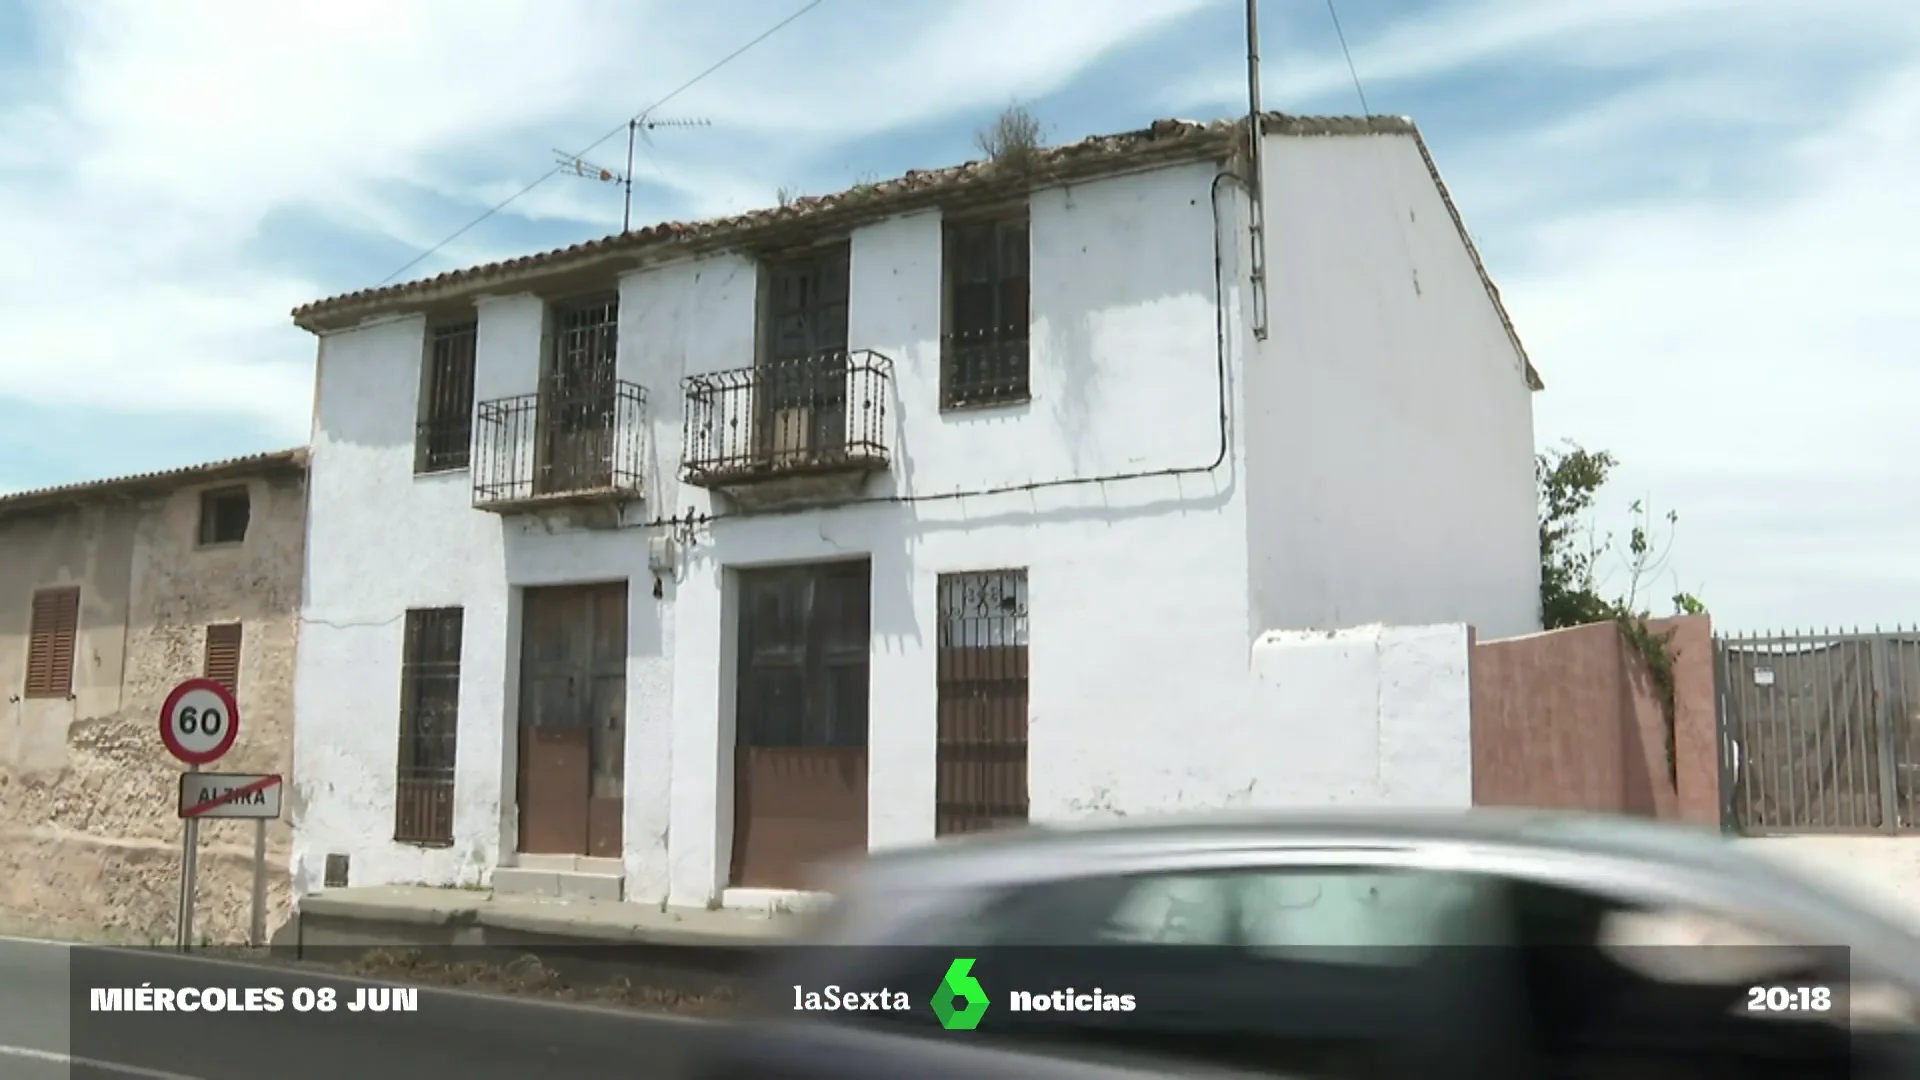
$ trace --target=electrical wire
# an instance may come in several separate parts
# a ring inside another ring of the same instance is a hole
[[[1227,269],[1221,237],[1223,230],[1218,197],[1224,184],[1232,183],[1245,189],[1245,181],[1233,171],[1217,173],[1210,186],[1213,223],[1213,269],[1215,301],[1215,354],[1217,446],[1208,461],[1161,468],[1067,477],[939,492],[866,496],[834,502],[834,508],[876,504],[909,505],[1141,480],[1213,474],[1229,461],[1232,441],[1231,382],[1227,317]],[[816,510],[815,506],[801,504],[782,507],[700,512],[690,509],[682,515],[657,517],[625,527],[675,527],[685,530],[732,518],[803,514]]]
[[[720,70],[822,4],[825,0],[810,0],[806,4],[688,80],[571,156],[580,159],[611,139],[627,131],[632,123],[644,123],[651,114],[673,99]],[[566,169],[565,165],[558,165],[481,214],[401,266],[378,283],[383,286],[391,282]]]
[[[1368,104],[1362,83],[1357,71],[1351,51],[1348,46],[1337,11],[1335,0],[1326,0],[1326,5],[1355,88],[1363,116],[1370,118],[1372,114]]]

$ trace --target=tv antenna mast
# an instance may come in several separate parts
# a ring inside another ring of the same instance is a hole
[[[557,162],[563,169],[577,177],[604,183],[617,183],[622,186],[624,195],[622,233],[631,232],[631,213],[636,141],[653,144],[648,132],[662,128],[693,128],[710,126],[710,121],[702,119],[654,119],[642,116],[629,119],[625,170],[618,171],[595,164],[580,157],[556,150]]]

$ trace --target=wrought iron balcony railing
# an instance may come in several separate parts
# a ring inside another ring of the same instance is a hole
[[[765,362],[749,368],[686,377],[683,480],[699,487],[724,488],[804,476],[871,473],[888,468],[886,402],[890,391],[891,361],[875,352],[839,351]]]
[[[642,496],[646,410],[646,392],[638,385],[614,378],[557,376],[544,379],[538,392],[482,402],[477,405],[474,459],[471,465],[474,507],[502,512],[552,503],[619,502],[635,500]]]

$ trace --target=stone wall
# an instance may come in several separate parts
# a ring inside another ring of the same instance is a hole
[[[16,932],[83,934],[130,942],[171,941],[175,933],[182,827],[176,811],[180,765],[166,753],[158,737],[158,709],[173,684],[201,674],[207,625],[242,623],[241,733],[233,751],[208,771],[286,774],[290,766],[293,658],[297,637],[305,487],[298,469],[218,484],[247,484],[252,516],[243,543],[204,547],[196,545],[201,488],[130,502],[109,514],[85,507],[0,523],[0,600],[55,584],[79,584],[83,599],[74,696],[66,701],[11,701],[11,746],[0,745],[0,919]],[[254,824],[221,820],[201,826],[196,938],[220,942],[243,941],[250,922]],[[286,873],[290,806],[268,827],[269,930],[286,918],[291,906]],[[0,672],[10,697],[18,698],[25,626],[0,637]],[[66,553],[112,551],[118,560],[80,559]],[[30,547],[33,558],[12,557]]]

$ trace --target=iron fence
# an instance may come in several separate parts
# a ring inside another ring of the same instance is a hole
[[[1920,831],[1920,630],[1718,636],[1716,643],[1724,816],[1727,826],[1745,833],[1894,833]]]
[[[891,361],[877,353],[861,350],[828,352],[764,362],[749,368],[689,376],[684,381],[685,399],[683,480],[694,485],[710,486],[813,473],[885,469],[889,460],[886,432],[886,405],[891,377]]]
[[[1029,817],[1027,591],[1025,569],[943,574],[938,581],[936,835],[950,835],[1026,823]]]
[[[942,407],[949,409],[1006,404],[1028,400],[1030,396],[1030,344],[1026,326],[1005,329],[947,334],[942,339]]]
[[[638,498],[642,491],[647,394],[639,385],[617,378],[547,378],[537,392],[481,402],[478,407],[473,476],[473,506],[485,509],[502,509],[549,500],[596,498]]]

